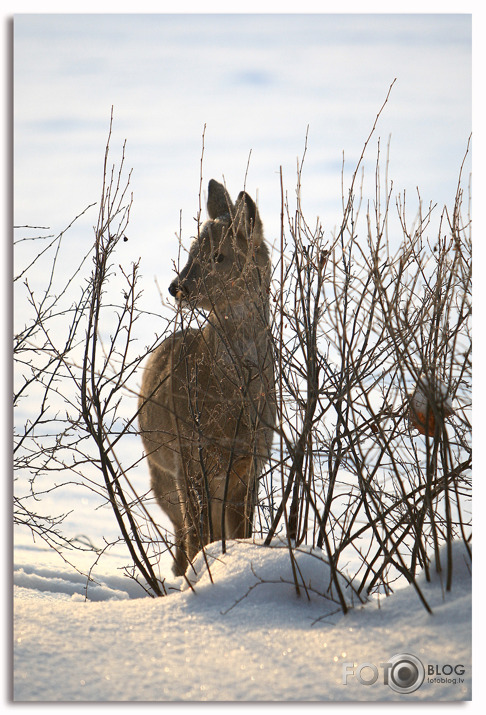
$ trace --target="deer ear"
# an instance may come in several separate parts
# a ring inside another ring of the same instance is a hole
[[[257,209],[255,203],[251,198],[245,191],[241,191],[237,197],[236,206],[237,209],[245,205],[246,209],[246,214],[248,218],[254,226],[256,221]]]
[[[245,191],[241,191],[238,196],[235,206],[236,212],[241,214],[247,236],[252,236],[253,241],[256,246],[262,242],[263,238],[263,233],[262,224],[256,204],[253,200]]]
[[[210,179],[208,187],[208,197],[207,206],[208,214],[210,219],[215,219],[226,214],[234,215],[234,208],[228,193],[223,185],[213,179]]]

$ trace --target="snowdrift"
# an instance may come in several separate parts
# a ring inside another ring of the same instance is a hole
[[[454,544],[454,584],[451,592],[446,592],[439,574],[428,584],[423,578],[419,583],[434,613],[427,614],[413,588],[406,586],[388,598],[361,603],[345,576],[340,579],[340,587],[351,610],[344,616],[322,552],[308,548],[294,553],[301,594],[296,593],[288,549],[283,543],[270,549],[249,540],[228,543],[225,555],[215,543],[196,558],[191,579],[193,591],[181,577],[166,583],[169,596],[157,599],[135,597],[144,593],[129,580],[111,577],[97,588],[86,589],[79,576],[25,565],[15,571],[14,697],[15,701],[327,701],[364,700],[373,701],[462,700],[471,698],[471,569],[464,545]],[[399,654],[412,654],[424,667],[423,683],[412,692],[396,691],[386,681],[383,665]]]

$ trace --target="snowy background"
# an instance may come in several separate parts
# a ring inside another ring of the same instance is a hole
[[[471,128],[471,19],[464,15],[319,15],[17,15],[14,24],[14,224],[50,227],[47,233],[56,235],[99,196],[111,106],[114,110],[113,157],[119,156],[124,139],[134,198],[127,243],[121,245],[117,260],[125,266],[141,257],[145,309],[163,313],[155,278],[163,291],[171,279],[180,224],[185,245],[195,232],[204,126],[203,189],[210,178],[224,179],[233,197],[242,189],[250,155],[246,188],[257,200],[269,243],[279,235],[280,165],[291,201],[295,187],[297,158],[302,156],[308,127],[308,146],[303,175],[303,209],[311,225],[319,215],[330,236],[340,219],[342,158],[347,182],[391,83],[397,78],[366,157],[365,197],[372,199],[378,136],[383,156],[390,138],[390,173],[396,194],[405,192],[412,218],[417,210],[417,185],[424,203],[451,204]],[[309,624],[323,613],[318,603],[305,612],[288,595],[280,611],[271,605],[258,614],[254,633],[250,598],[222,620],[218,614],[236,599],[236,589],[248,590],[255,556],[243,551],[221,577],[220,592],[195,601],[191,593],[174,594],[160,607],[133,589],[133,584],[118,574],[124,557],[112,552],[97,566],[98,587],[89,587],[88,599],[107,603],[83,603],[86,581],[21,529],[15,534],[15,583],[18,590],[17,697],[21,699],[196,699],[227,698],[314,699],[391,698],[393,691],[336,687],[341,674],[334,660],[375,661],[408,649],[420,656],[467,656],[468,609],[461,590],[443,604],[439,585],[435,593],[441,617],[429,621],[413,592],[378,612],[375,605],[346,619],[337,616],[334,630],[319,620],[311,630]],[[73,511],[66,525],[69,536],[83,535],[96,543],[117,533],[109,510],[97,509],[89,494],[73,487],[56,494],[54,505],[46,498],[45,513]],[[63,261],[67,272],[92,244],[96,206],[69,230]],[[199,641],[207,644],[207,657],[198,659],[196,680],[191,683],[183,671],[191,656],[180,621],[197,624]],[[272,643],[264,628],[278,630],[282,650],[265,659],[275,676],[259,668],[258,643]],[[449,699],[467,697],[468,687],[422,688],[413,697]],[[247,666],[249,681],[238,679],[241,689],[233,690],[241,649],[253,652]],[[20,294],[15,304],[15,324],[22,326],[29,311]],[[30,255],[28,242],[15,251],[16,267],[24,266]],[[149,344],[157,326],[138,323],[142,343]],[[148,472],[141,463],[133,477],[143,492]],[[167,665],[159,633],[175,645]],[[237,628],[239,636],[231,646],[220,642]],[[227,669],[224,676],[203,665],[215,662]],[[142,447],[135,441],[126,445],[136,459]],[[40,272],[33,286],[41,289],[44,277]],[[413,612],[416,631],[406,633]],[[118,655],[128,648],[131,655],[121,662]],[[299,655],[291,661],[288,648],[296,648]],[[78,663],[88,670],[78,677]],[[178,671],[182,683],[165,667]],[[142,644],[154,638],[153,649]],[[432,641],[436,650],[425,652]],[[281,625],[288,618],[288,633]]]

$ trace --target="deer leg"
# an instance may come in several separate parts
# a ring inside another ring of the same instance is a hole
[[[255,476],[254,461],[252,457],[236,460],[231,475],[229,475],[230,480],[226,502],[224,506],[225,510],[225,536],[228,538],[248,538],[251,534],[254,509],[254,480]]]
[[[184,535],[184,529],[176,529],[176,541],[174,559],[172,566],[172,570],[175,576],[179,576],[184,574],[188,565],[188,560],[186,555],[186,551],[184,547],[185,540]]]

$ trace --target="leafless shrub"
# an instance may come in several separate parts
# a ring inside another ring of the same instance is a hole
[[[124,147],[118,169],[109,164],[110,133],[106,147],[101,197],[93,244],[60,290],[56,281],[57,259],[65,233],[54,239],[18,277],[23,279],[34,316],[15,337],[14,351],[18,380],[13,403],[19,408],[23,400],[29,406],[24,424],[16,432],[14,450],[16,471],[24,476],[16,495],[16,521],[27,525],[67,559],[73,549],[93,550],[98,558],[100,550],[85,539],[63,538],[60,529],[65,515],[46,516],[32,506],[46,491],[53,492],[71,485],[87,488],[111,506],[123,542],[128,549],[133,565],[129,570],[152,595],[165,594],[163,580],[154,567],[160,557],[160,545],[170,550],[164,534],[150,518],[142,499],[130,483],[129,470],[141,460],[141,455],[128,467],[122,467],[117,452],[120,440],[136,432],[136,409],[127,414],[126,397],[136,400],[128,385],[145,354],[140,355],[135,348],[134,327],[140,312],[136,306],[138,298],[138,262],[126,270],[113,264],[113,257],[118,243],[124,240],[132,202],[129,191],[130,177],[124,170]],[[28,272],[51,250],[50,276],[39,300],[29,284]],[[119,295],[109,288],[116,276]],[[76,280],[79,294],[69,292]],[[30,492],[25,491],[25,477],[30,482]]]
[[[260,478],[254,531],[268,546],[276,534],[286,534],[291,560],[295,549],[306,543],[324,550],[343,612],[349,608],[337,574],[347,571],[359,593],[389,592],[400,575],[413,584],[425,607],[429,607],[416,581],[418,572],[443,571],[447,589],[453,581],[451,545],[455,538],[470,544],[471,242],[469,217],[464,218],[463,167],[452,207],[421,209],[410,225],[404,195],[395,196],[386,174],[383,187],[380,142],[375,169],[375,193],[362,215],[363,198],[357,186],[363,160],[376,126],[376,121],[347,189],[343,189],[343,217],[335,233],[305,219],[302,208],[302,162],[298,168],[295,212],[291,212],[281,173],[281,229],[270,291],[273,354],[275,359],[277,416],[271,461]],[[116,270],[117,295],[113,291],[115,253],[126,232],[132,200],[122,158],[118,171],[109,167],[108,141],[94,245],[60,288],[53,289],[64,233],[52,239],[17,277],[23,281],[32,316],[15,338],[17,374],[15,405],[30,405],[15,437],[15,465],[31,490],[16,493],[16,516],[66,557],[70,549],[92,547],[62,536],[63,515],[47,516],[38,508],[43,492],[71,484],[92,490],[110,505],[131,559],[130,573],[154,596],[167,591],[159,567],[161,553],[173,552],[174,540],[152,520],[146,505],[149,493],[137,494],[129,473],[143,458],[140,441],[134,442],[132,461],[122,463],[118,448],[137,433],[136,384],[142,362],[162,340],[190,323],[191,313],[168,312],[164,330],[142,351],[136,349],[139,309],[139,264]],[[50,255],[50,274],[41,297],[30,287],[29,270]],[[440,563],[439,547],[448,544],[448,563]],[[299,593],[299,573],[295,568],[294,581]],[[49,475],[62,475],[54,484]]]
[[[470,431],[471,352],[471,253],[470,222],[462,219],[463,190],[460,179],[452,210],[445,207],[440,216],[438,232],[431,240],[426,234],[434,207],[420,215],[409,229],[401,196],[395,204],[402,238],[394,251],[388,236],[392,194],[390,185],[381,197],[379,160],[376,166],[374,208],[366,210],[366,234],[358,236],[360,198],[352,193],[359,166],[354,173],[340,228],[329,240],[319,222],[312,230],[301,212],[301,170],[298,174],[296,214],[292,219],[282,189],[282,216],[281,256],[274,287],[276,350],[280,366],[277,385],[281,424],[279,458],[282,496],[265,540],[268,545],[283,521],[291,544],[310,543],[323,548],[337,573],[350,559],[360,567],[353,573],[359,591],[391,590],[392,581],[401,575],[414,585],[425,606],[429,608],[415,580],[419,570],[444,571],[447,589],[452,581],[451,543],[460,537],[469,549]],[[440,564],[439,547],[447,543],[448,564]]]

